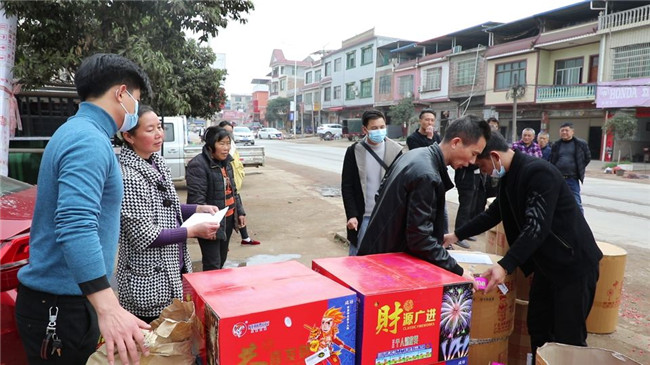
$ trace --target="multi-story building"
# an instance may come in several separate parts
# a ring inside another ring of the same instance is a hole
[[[609,117],[619,110],[636,117],[638,122],[636,132],[630,147],[632,160],[646,160],[650,157],[648,153],[650,144],[650,4],[630,9],[612,13],[603,13],[598,20],[598,33],[601,37],[599,46],[600,51],[598,85],[596,100],[596,107],[605,111]],[[619,156],[613,156],[613,152],[621,149],[614,145],[614,139],[611,130],[604,135],[603,142],[605,146],[600,155],[599,159],[608,161]]]

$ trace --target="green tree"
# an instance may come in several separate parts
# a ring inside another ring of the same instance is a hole
[[[185,32],[196,33],[200,43],[218,35],[219,29],[226,27],[230,21],[247,22],[241,15],[255,9],[251,0],[197,1],[167,0],[163,1],[110,1],[90,0],[68,1],[47,0],[35,2],[27,1],[2,1],[2,6],[8,15],[17,15],[19,22],[14,74],[27,89],[54,83],[70,83],[82,59],[95,53],[101,52],[121,54],[142,66],[151,78],[154,96],[145,100],[166,114],[187,114],[205,117],[206,109],[201,107],[207,98],[218,98],[219,94],[210,91],[218,90],[225,77],[225,72],[216,72],[205,65],[213,51],[186,39]],[[187,82],[201,80],[201,86],[189,87]],[[212,102],[217,111],[226,98]]]
[[[619,156],[625,140],[628,142],[629,152],[629,160],[632,161],[632,146],[631,142],[635,135],[638,127],[638,123],[636,118],[627,113],[619,111],[611,118],[606,121],[602,128],[605,131],[613,131],[616,147],[618,147],[619,152]],[[621,142],[619,147],[619,142]]]
[[[279,97],[278,98],[270,100],[267,105],[266,114],[266,120],[272,123],[280,123],[284,124],[287,120],[288,116],[288,112],[290,108],[290,98]]]
[[[412,97],[408,97],[402,99],[397,105],[391,106],[388,115],[391,119],[391,125],[406,123],[410,126],[415,120],[415,110]]]

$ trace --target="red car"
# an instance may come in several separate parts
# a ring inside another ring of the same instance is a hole
[[[0,306],[0,346],[3,350],[0,359],[0,364],[27,364],[26,356],[19,337],[14,315],[15,311],[16,289],[18,285],[17,273],[20,268],[27,264],[29,256],[29,235],[36,197],[36,187],[4,176],[0,176],[0,234]]]

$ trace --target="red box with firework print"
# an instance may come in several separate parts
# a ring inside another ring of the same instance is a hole
[[[355,345],[357,300],[355,292],[313,271],[296,261],[285,262],[187,274],[183,275],[185,297],[194,301],[198,315],[204,325],[205,333],[205,347],[201,352],[206,364],[299,364],[304,365],[353,364],[355,360]]]
[[[376,365],[408,363],[413,364],[467,364],[472,303],[472,284],[462,277],[404,253],[391,253],[374,255],[316,259],[312,261],[312,269],[356,291],[359,299],[357,330],[357,365]]]

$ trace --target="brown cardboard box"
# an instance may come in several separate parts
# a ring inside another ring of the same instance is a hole
[[[635,361],[619,353],[606,349],[574,346],[556,343],[547,343],[537,350],[536,365],[554,365],[577,364],[619,365],[617,364],[632,365],[641,365],[641,363]]]
[[[530,338],[527,325],[528,302],[517,298],[516,303],[514,324],[514,328],[513,332],[509,338],[508,345],[508,365],[527,365],[527,354],[531,353]]]
[[[506,238],[502,222],[498,224],[498,225],[490,229],[487,233],[487,237],[486,252],[492,254],[500,255],[503,256],[509,250],[509,245]]]
[[[587,331],[591,333],[603,334],[615,332],[618,320],[618,310],[620,305],[627,253],[624,249],[608,243],[600,242],[596,242],[604,255],[600,262],[599,279],[596,288],[594,302],[591,310],[586,322]]]

